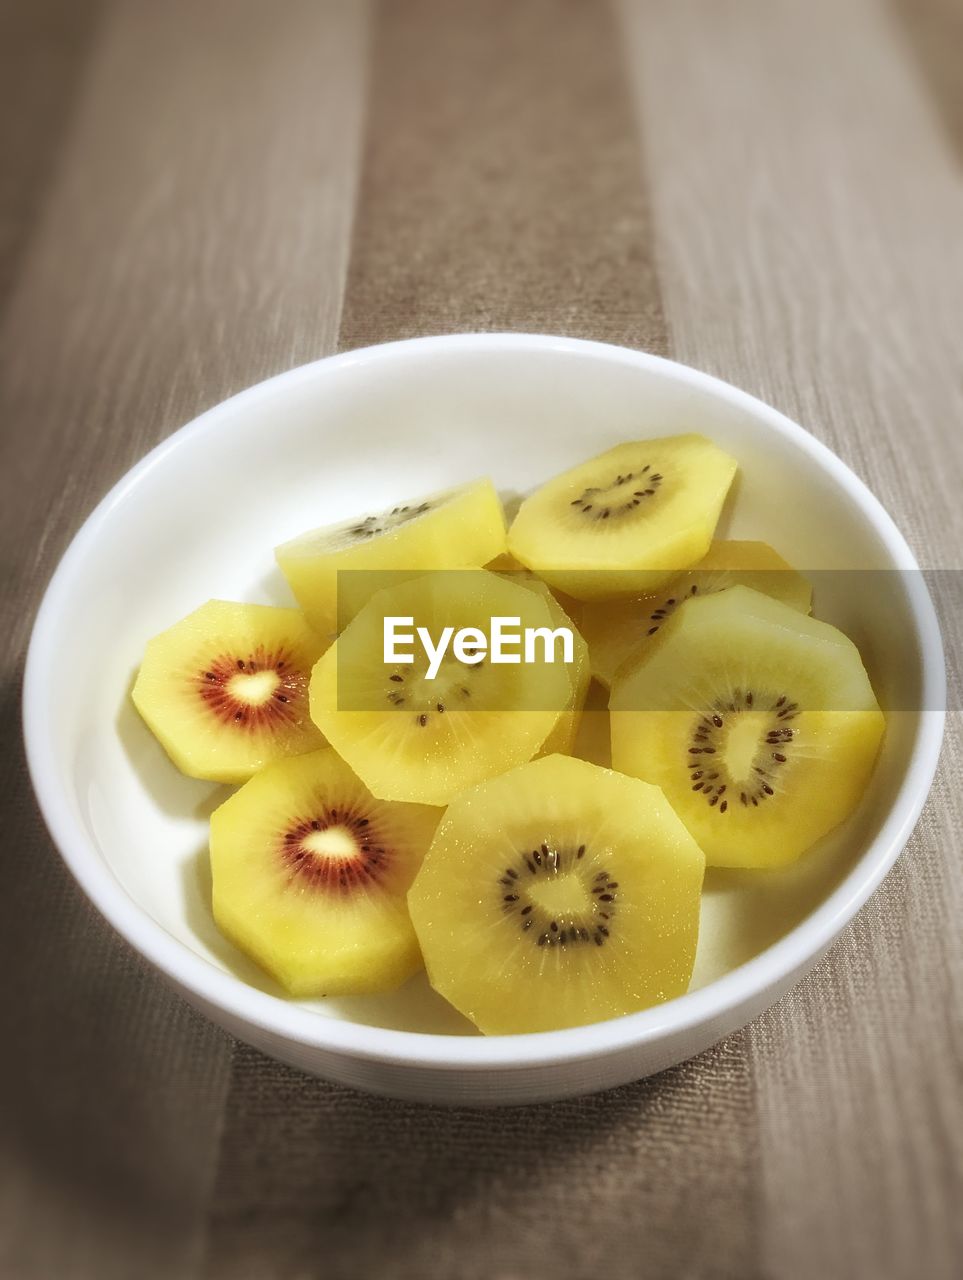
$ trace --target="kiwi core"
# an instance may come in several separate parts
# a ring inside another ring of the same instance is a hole
[[[570,872],[555,876],[550,879],[534,882],[528,891],[528,896],[535,906],[552,916],[577,914],[585,911],[591,904],[590,896],[580,876]]]
[[[280,860],[288,874],[288,884],[297,889],[308,889],[341,895],[377,887],[384,878],[390,864],[390,850],[375,820],[353,808],[320,806],[316,816],[301,819],[286,830],[280,840],[278,851]]]
[[[725,765],[733,779],[744,779],[748,777],[756,760],[761,733],[765,723],[765,716],[759,713],[745,712],[742,715],[735,717],[726,737],[723,757]]]
[[[617,908],[618,885],[605,870],[596,869],[597,864],[586,859],[587,847],[584,843],[575,848],[556,847],[544,842],[532,849],[520,851],[498,879],[496,886],[505,916],[537,947],[566,947],[586,944],[605,945]]]
[[[709,807],[724,816],[733,806],[753,807],[776,794],[782,772],[790,761],[797,730],[793,723],[799,713],[799,705],[786,694],[734,689],[729,697],[717,699],[707,711],[699,714],[693,722],[686,759],[693,791],[703,796]]]
[[[252,706],[263,706],[273,695],[281,683],[280,677],[275,670],[260,670],[248,673],[239,672],[231,676],[227,683],[227,692],[239,701],[248,703]]]
[[[664,480],[663,474],[652,470],[651,464],[647,463],[635,471],[617,474],[608,484],[588,487],[575,499],[570,502],[570,506],[587,519],[601,521],[628,515],[654,497]]]
[[[427,727],[435,717],[444,716],[448,711],[469,709],[472,692],[471,686],[477,672],[485,666],[484,658],[470,663],[464,663],[447,654],[434,680],[427,679],[427,664],[396,666],[388,677],[387,702],[394,707],[411,712],[419,727]]]
[[[277,728],[296,724],[303,715],[307,688],[307,674],[293,652],[286,647],[269,651],[264,645],[242,657],[222,652],[194,676],[194,686],[207,708],[222,721],[250,730]]]
[[[316,857],[337,859],[355,857],[358,852],[358,845],[349,830],[342,826],[333,826],[317,831],[312,830],[302,841],[302,848]]]

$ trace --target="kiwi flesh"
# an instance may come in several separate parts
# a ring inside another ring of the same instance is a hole
[[[486,1034],[526,1033],[580,1025],[636,1011],[684,992],[690,980],[697,940],[704,857],[658,789],[581,760],[554,754],[525,764],[460,794],[449,806],[409,894],[409,906],[432,985]]]
[[[764,542],[718,540],[713,542],[707,555],[691,569],[676,577],[656,592],[620,600],[585,602],[580,611],[580,624],[590,650],[592,674],[608,688],[622,665],[639,660],[654,643],[674,611],[690,598],[708,595],[740,583],[778,599],[805,613],[811,611],[812,589],[810,583]]]
[[[655,590],[706,555],[737,466],[734,460],[702,436],[691,434],[621,444],[549,481],[522,503],[507,535],[509,552],[556,589],[582,600],[613,598]]]
[[[886,724],[856,647],[841,631],[748,587],[737,585],[715,594],[686,601],[668,621],[653,652],[617,675],[610,698],[613,767],[659,786],[704,851],[711,866],[770,867],[791,863],[853,811],[869,782]]]
[[[420,967],[420,955],[404,898],[432,837],[440,810],[377,800],[332,749],[326,748],[264,768],[212,815],[210,847],[215,918],[223,933],[254,959],[292,995],[307,996],[372,993],[396,988]]]
[[[572,754],[579,732],[592,675],[588,645],[566,608],[542,580],[508,556],[504,556],[495,562],[498,575],[537,593],[545,602],[550,614],[552,628],[566,628],[571,632],[573,639],[573,662],[570,666],[571,695],[555,726],[541,747],[539,754]],[[576,602],[568,601],[569,608]]]
[[[179,769],[190,776],[224,782],[242,782],[269,762],[319,747],[324,741],[308,714],[308,687],[311,670],[326,646],[313,631],[298,610],[212,600],[149,641],[131,694],[134,705]]]
[[[275,548],[276,559],[305,614],[319,633],[331,636],[344,628],[376,590],[397,582],[403,572],[415,576],[428,570],[481,566],[505,551],[506,535],[503,508],[491,481],[485,478],[457,488],[397,503],[384,510],[310,531]],[[391,576],[384,583],[378,576],[384,572]]]
[[[428,574],[375,594],[316,666],[310,686],[310,714],[325,736],[378,797],[444,805],[461,789],[534,756],[572,702],[572,687],[566,663],[543,661],[500,666],[481,656],[458,658],[450,650],[435,678],[428,677],[424,655],[415,649],[413,663],[385,663],[384,618],[409,616],[435,638],[447,628],[489,631],[494,616],[519,617],[521,628],[554,628],[549,608],[539,594],[482,569]]]

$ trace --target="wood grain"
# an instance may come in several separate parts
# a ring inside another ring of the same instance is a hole
[[[960,760],[963,736],[957,692],[945,766],[904,860],[814,975],[749,1029],[684,1067],[600,1098],[495,1115],[380,1102],[305,1078],[229,1041],[165,990],[87,908],[40,828],[19,749],[19,681],[29,622],[47,576],[82,517],[135,459],[198,411],[264,376],[343,346],[449,329],[550,329],[665,351],[742,385],[801,420],[868,480],[936,575],[959,673],[963,377],[960,363],[963,227],[956,0],[769,0],[653,0],[340,3],[336,0],[0,1],[0,620],[0,828],[5,838],[0,920],[0,1015],[12,1048],[0,1061],[0,1274],[13,1280],[302,1280],[311,1275],[506,1279],[605,1274],[615,1280],[948,1280],[962,1273],[963,985]]]
[[[833,445],[894,512],[924,564],[958,568],[963,529],[955,488],[963,471],[962,398],[959,353],[963,267],[963,187],[906,48],[887,11],[866,0],[843,7],[830,3],[716,6],[709,0],[686,0],[671,7],[627,3],[622,7],[655,207],[663,295],[673,353],[770,400]],[[762,1268],[772,1276],[952,1276],[963,1256],[958,1210],[963,1190],[963,1097],[960,1080],[963,875],[953,847],[963,816],[952,767],[945,768],[905,857],[819,970],[750,1030],[761,1141]],[[948,759],[961,748],[959,710],[950,717]]]
[[[0,1154],[0,1273],[17,1280],[171,1278],[195,1274],[230,1074],[228,1038],[194,1015],[128,952],[81,899],[44,834],[32,802],[19,744],[18,699],[23,647],[39,593],[69,535],[110,484],[152,445],[208,405],[255,380],[334,349],[348,251],[360,132],[365,11],[335,3],[287,3],[285,23],[256,0],[198,5],[182,0],[156,5],[135,0],[110,6],[88,47],[70,35],[79,20],[75,13],[44,31],[21,13],[31,35],[19,54],[65,85],[33,123],[21,116],[24,156],[36,145],[44,158],[20,167],[34,194],[10,202],[8,291],[0,336],[2,614],[4,625],[0,805],[5,857],[0,910],[0,1012],[8,1047],[0,1062],[3,1138]],[[35,85],[26,102],[44,97]]]
[[[950,143],[955,150],[959,163],[963,165],[963,75],[959,72],[963,61],[963,4],[958,0],[892,0],[893,11],[902,26],[909,49],[915,56],[924,87]]]
[[[39,0],[29,5],[0,5],[0,313],[14,282],[17,266],[70,127],[70,114],[85,71],[89,48],[98,30],[104,5],[95,0],[79,5],[71,0]]]
[[[346,348],[422,333],[514,329],[578,334],[662,351],[665,339],[649,239],[648,210],[639,176],[627,89],[620,75],[612,21],[606,8],[571,0],[488,0],[484,5],[451,5],[439,0],[388,1],[380,7],[373,52],[369,129],[341,345]]]
[[[306,1275],[321,1254],[329,1275],[458,1276],[464,1280],[552,1274],[573,1264],[584,1274],[750,1276],[754,1267],[754,1117],[745,1038],[735,1035],[724,1047],[666,1075],[597,1099],[519,1112],[439,1111],[370,1099],[302,1079],[249,1051],[238,1055],[226,1120],[206,1273],[213,1280]],[[549,329],[663,350],[665,337],[646,196],[637,161],[637,139],[613,22],[605,9],[561,0],[455,7],[441,0],[381,5],[376,19],[366,151],[340,344],[349,347],[418,333],[486,329]]]

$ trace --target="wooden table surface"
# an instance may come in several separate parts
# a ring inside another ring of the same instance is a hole
[[[905,857],[823,964],[773,1010],[696,1061],[603,1097],[493,1115],[376,1101],[296,1074],[235,1043],[192,1013],[97,919],[68,878],[36,815],[18,742],[19,681],[30,622],[46,578],[86,512],[144,451],[206,407],[266,376],[338,349],[418,333],[511,328],[577,334],[662,352],[727,378],[796,417],[851,464],[893,513],[925,566],[959,570],[963,533],[963,8],[950,0],[581,0],[26,0],[0,3],[0,539],[3,579],[0,943],[1,1094],[0,1275],[6,1280],[300,1280],[307,1277],[546,1277],[949,1280],[963,1274],[963,809],[958,685],[941,774]]]

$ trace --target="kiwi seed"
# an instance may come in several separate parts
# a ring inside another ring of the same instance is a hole
[[[729,812],[729,786],[743,807],[758,807],[759,803],[774,795],[778,772],[790,760],[787,750],[796,733],[790,724],[799,714],[799,705],[785,694],[769,699],[768,713],[772,719],[764,729],[747,779],[734,779],[723,760],[710,758],[724,754],[725,738],[740,715],[748,711],[759,711],[759,703],[766,704],[766,696],[752,691],[736,689],[730,698],[717,699],[713,706],[697,719],[687,750],[689,757],[709,756],[709,760],[694,759],[688,762],[692,792],[702,794],[710,807],[720,814]]]
[[[558,849],[543,842],[538,848],[518,852],[514,865],[506,867],[496,883],[504,914],[518,917],[520,932],[529,934],[533,945],[565,948],[592,943],[601,948],[610,936],[610,929],[616,913],[618,883],[604,869],[596,872],[589,881],[587,871],[577,865],[586,855],[586,846],[582,843],[575,849]],[[556,878],[562,872],[577,876],[594,901],[588,910],[551,914],[532,900],[530,890],[534,881]]]
[[[682,602],[698,593],[698,584],[692,584],[687,593],[681,600],[674,597],[668,598],[648,616],[651,624],[645,633],[649,636],[656,634],[662,625],[675,611]]]
[[[613,516],[622,516],[639,507],[645,499],[653,497],[663,482],[663,474],[651,471],[651,464],[645,464],[638,472],[619,473],[608,485],[587,487],[580,496],[569,504],[593,520],[606,520]],[[635,488],[625,489],[634,482]]]
[[[420,707],[416,703],[413,711],[415,722],[419,727],[427,727],[433,715],[442,715],[452,708],[452,701],[463,702],[471,698],[471,691],[467,684],[450,687],[447,695],[448,702],[428,697]],[[408,681],[421,675],[411,665],[398,668],[388,676],[388,680],[397,687],[389,689],[385,694],[386,701],[396,708],[409,708],[409,691],[404,688]],[[466,662],[460,664],[466,669],[466,679],[470,680],[473,673],[482,669],[486,665],[484,660],[470,663]],[[479,649],[465,649],[466,656],[470,657],[479,652]]]
[[[370,514],[349,528],[349,533],[360,539],[371,538],[399,526],[431,509],[431,503],[424,502],[413,508],[408,505],[398,506],[377,516]]]
[[[307,686],[307,675],[296,662],[293,654],[285,649],[270,651],[260,644],[246,659],[223,654],[204,666],[193,682],[202,701],[215,716],[226,724],[236,724],[252,730],[295,725],[303,720]],[[234,681],[254,677],[265,672],[274,672],[276,685],[259,703],[240,697],[233,685]]]

